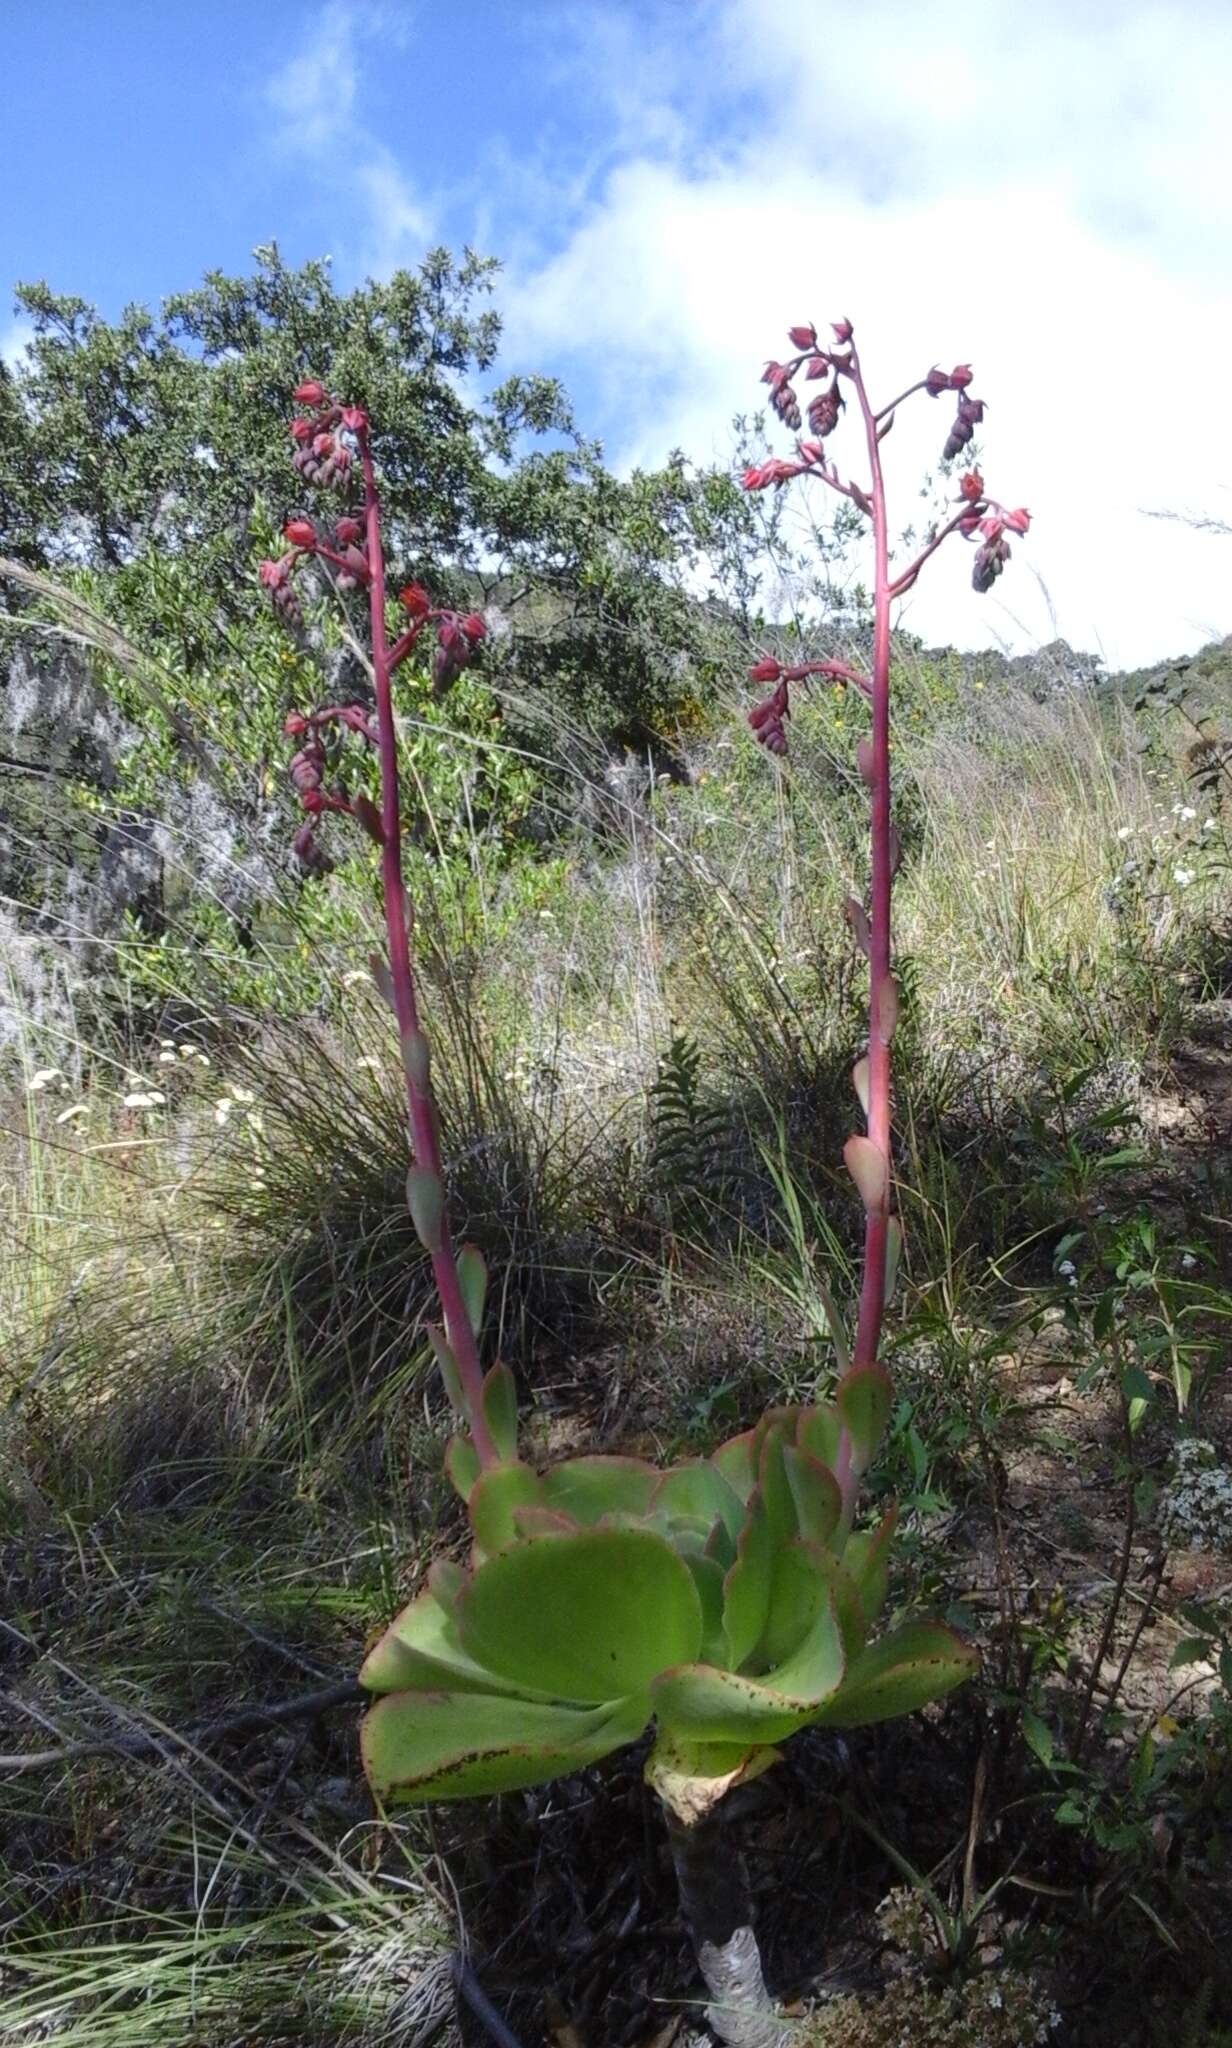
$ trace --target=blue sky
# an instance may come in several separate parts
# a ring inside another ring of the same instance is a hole
[[[790,321],[852,317],[873,382],[888,394],[936,361],[974,360],[989,410],[982,441],[989,488],[1034,512],[1034,530],[992,599],[974,600],[959,550],[922,583],[905,622],[930,638],[1025,647],[1059,632],[1115,662],[1146,660],[1232,630],[1232,538],[1149,519],[1152,507],[1232,518],[1232,414],[1226,390],[1232,339],[1232,9],[1225,0],[1051,0],[977,8],[947,0],[816,0],[793,10],[777,0],[644,0],[644,4],[309,4],[296,9],[220,0],[208,8],[137,0],[51,0],[7,9],[2,281],[39,276],[112,312],[192,284],[206,268],[245,269],[254,245],[275,237],[291,259],[331,253],[340,284],[415,261],[432,242],[469,243],[504,259],[505,366],[557,371],[616,465],[658,461],[676,444],[703,460],[730,460],[732,414],[758,404],[757,372]],[[925,401],[890,443],[904,524],[938,439],[939,410]],[[12,354],[23,338],[0,309],[0,346]]]

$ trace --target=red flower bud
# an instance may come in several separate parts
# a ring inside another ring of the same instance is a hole
[[[984,494],[983,480],[978,471],[964,473],[960,481],[960,497],[971,503],[975,503],[982,499]]]
[[[840,344],[850,343],[853,337],[852,323],[846,319],[842,319],[836,322],[831,323],[833,333]]]
[[[301,443],[306,442],[311,437],[314,430],[312,421],[304,418],[297,418],[289,423],[288,431],[294,440]]]
[[[972,512],[959,519],[958,529],[965,537],[970,538],[979,530],[980,523],[979,514]]]
[[[354,405],[343,409],[341,417],[343,425],[350,431],[357,434],[366,430],[369,424],[367,415],[363,409]]]
[[[315,549],[317,542],[316,532],[312,522],[304,518],[290,519],[283,527],[283,536],[292,546],[310,550]]]
[[[1007,528],[1018,534],[1026,534],[1030,525],[1030,515],[1027,509],[1021,507],[1004,514],[1004,523]]]
[[[479,614],[472,612],[463,617],[460,622],[461,632],[472,645],[476,645],[486,637],[487,631],[485,622]]]
[[[833,431],[838,422],[843,401],[836,382],[834,386],[813,399],[808,408],[809,423],[815,435],[823,439]]]
[[[788,373],[785,366],[771,359],[766,364],[761,376],[760,381],[769,385],[776,390],[787,381]]]
[[[925,386],[930,395],[937,396],[950,388],[950,380],[948,374],[935,367],[929,371],[925,381]]]
[[[954,390],[961,391],[965,389],[973,379],[973,370],[970,364],[962,364],[954,367],[949,375],[949,387]]]
[[[989,540],[994,541],[999,539],[1003,530],[1003,521],[998,517],[990,515],[980,520],[979,527],[980,532]]]
[[[309,729],[309,720],[302,712],[292,711],[285,718],[282,730],[286,737],[299,736]]]
[[[431,611],[431,599],[423,586],[415,581],[402,588],[398,594],[400,602],[413,618],[424,618]]]
[[[341,519],[337,522],[335,533],[337,542],[343,547],[360,541],[362,533],[362,527],[359,520],[349,516]]]
[[[326,801],[319,787],[311,787],[302,791],[300,797],[302,808],[311,815],[320,814],[326,807]]]
[[[318,459],[324,460],[333,454],[335,446],[333,435],[328,432],[321,432],[316,435],[312,443],[313,452]]]
[[[788,337],[794,347],[798,350],[806,350],[817,345],[817,331],[815,325],[808,325],[797,325],[790,328]]]
[[[317,380],[307,380],[296,387],[294,397],[297,402],[309,406],[320,406],[325,396],[324,387]]]
[[[820,442],[815,440],[803,440],[798,443],[798,451],[803,461],[810,464],[815,463],[822,460],[824,452]]]
[[[810,359],[805,372],[806,381],[814,381],[828,375],[831,366],[829,358],[823,353]]]
[[[750,680],[760,683],[779,681],[782,675],[782,665],[775,659],[768,656],[759,660],[749,671]]]

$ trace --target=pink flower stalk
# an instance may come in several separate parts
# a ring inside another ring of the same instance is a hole
[[[485,1468],[501,1462],[485,1414],[485,1379],[447,1222],[444,1180],[430,1080],[430,1047],[421,1027],[410,946],[413,912],[403,881],[398,753],[391,678],[430,622],[438,628],[433,681],[440,686],[439,665],[447,668],[450,682],[469,664],[487,632],[481,615],[434,607],[422,586],[410,583],[399,595],[411,622],[395,640],[388,634],[380,503],[365,411],[333,399],[319,381],[309,379],[294,394],[312,416],[290,422],[294,468],[308,483],[349,488],[357,467],[363,494],[362,511],[321,525],[303,516],[290,518],[283,529],[290,551],[279,561],[260,564],[259,577],[284,621],[298,625],[299,611],[290,580],[299,561],[310,556],[332,567],[339,591],[367,590],[376,717],[363,704],[327,705],[309,714],[293,710],[283,729],[301,743],[288,768],[306,818],[294,834],[293,851],[308,872],[326,873],[331,863],[316,839],[317,821],[328,810],[354,817],[380,848],[388,962],[377,975],[396,1015],[401,1045],[411,1159],[407,1196],[415,1229],[431,1260],[444,1328],[434,1334],[434,1347],[464,1413],[479,1461]],[[336,765],[332,737],[350,733],[375,750],[380,772],[380,808],[361,789],[349,796],[341,785],[326,781]]]
[[[827,386],[807,407],[814,440],[797,441],[798,462],[773,458],[745,470],[742,484],[750,492],[782,485],[799,475],[816,478],[852,501],[871,522],[874,547],[874,621],[871,675],[866,677],[837,661],[811,661],[787,668],[767,654],[750,669],[751,680],[776,686],[747,716],[755,737],[772,755],[786,754],[791,685],[818,676],[859,689],[871,706],[871,736],[857,743],[857,767],[870,795],[871,882],[867,903],[850,899],[846,919],[869,963],[869,1028],[867,1050],[854,1069],[853,1083],[866,1117],[866,1129],[847,1140],[843,1157],[864,1208],[864,1252],[855,1338],[845,1380],[887,1379],[878,1357],[886,1305],[902,1234],[892,1210],[892,1127],[891,1048],[899,1008],[899,988],[892,971],[891,886],[901,856],[891,814],[890,713],[890,604],[913,586],[925,563],[951,533],[980,538],[971,578],[977,592],[989,589],[1011,555],[1005,532],[1027,533],[1030,521],[1025,507],[1009,511],[986,496],[981,472],[972,468],[960,480],[956,512],[902,572],[891,574],[886,497],[880,447],[898,405],[916,393],[957,393],[957,412],[944,447],[946,461],[968,444],[984,412],[984,402],[967,395],[974,373],[969,364],[929,372],[879,411],[870,404],[849,320],[831,323],[842,352],[821,350],[813,326],[790,329],[790,340],[801,352],[791,364],[769,363],[763,372],[777,415],[789,423],[800,417],[791,382],[802,370],[806,382],[825,380]],[[870,478],[866,486],[840,476],[821,444],[836,427],[845,402],[844,386],[850,386],[863,423]],[[843,1432],[835,1465],[849,1525],[859,1479],[851,1439]]]

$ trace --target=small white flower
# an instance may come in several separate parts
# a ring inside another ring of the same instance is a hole
[[[1194,880],[1196,871],[1192,869],[1176,866],[1173,870],[1173,876],[1179,887],[1186,887]]]
[[[1186,1251],[1182,1256],[1181,1261],[1181,1265],[1184,1270],[1192,1270],[1197,1264],[1197,1258],[1193,1253]]]
[[[997,843],[995,839],[991,839],[985,843],[985,849],[991,852],[995,852]]]
[[[1122,841],[1126,840],[1133,836],[1135,827],[1128,825],[1118,828],[1117,835],[1118,839]]]
[[[1197,812],[1192,806],[1185,805],[1180,807],[1177,813],[1178,817],[1183,821],[1191,821],[1196,818]]]
[[[36,1070],[29,1083],[29,1093],[41,1092],[54,1080],[59,1080],[64,1086],[64,1077],[62,1071],[57,1067]]]
[[[1215,830],[1218,822],[1214,816],[1209,816],[1203,821],[1202,828],[1203,833]]]
[[[184,1042],[178,1046],[179,1056],[184,1059],[199,1058],[206,1057],[199,1053],[197,1048],[190,1043]]]
[[[233,1084],[231,1092],[234,1102],[238,1104],[251,1104],[256,1100],[254,1091]]]
[[[355,1063],[357,1068],[375,1070],[380,1069],[381,1061],[373,1055],[365,1055],[358,1058]]]
[[[345,973],[342,977],[342,986],[347,987],[353,986],[370,978],[367,969],[353,969]]]
[[[150,1089],[131,1092],[123,1096],[123,1107],[135,1109],[143,1109],[162,1105],[166,1099],[164,1094],[157,1090]]]
[[[176,1048],[176,1042],[168,1038],[161,1038],[159,1042],[160,1049],[174,1052]]]
[[[231,1097],[226,1096],[219,1099],[214,1110],[214,1121],[220,1126],[225,1125],[235,1104]]]
[[[200,1051],[196,1051],[193,1056],[197,1063],[201,1064],[208,1067],[211,1063],[210,1057],[205,1053]]]
[[[1059,1275],[1065,1276],[1068,1280],[1076,1277],[1076,1268],[1073,1261],[1067,1259],[1060,1262],[1056,1269]]]
[[[159,1055],[159,1064],[164,1065],[176,1065],[176,1055],[174,1051],[162,1051]]]
[[[89,1111],[88,1104],[80,1103],[71,1106],[58,1114],[55,1120],[57,1125],[62,1125],[76,1118],[88,1115]]]

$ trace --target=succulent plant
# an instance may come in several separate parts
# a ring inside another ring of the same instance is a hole
[[[485,1419],[503,1461],[482,1469],[468,1434],[453,1438],[446,1463],[466,1504],[473,1543],[469,1569],[443,1560],[370,1652],[359,1677],[377,1699],[363,1724],[363,1758],[372,1787],[384,1803],[475,1797],[542,1782],[592,1763],[656,1729],[647,1773],[662,1797],[685,1817],[774,1760],[776,1745],[807,1725],[849,1727],[904,1714],[944,1695],[971,1674],[975,1654],[948,1627],[913,1621],[878,1637],[874,1632],[885,1598],[893,1510],[872,1530],[852,1530],[856,1490],[885,1426],[891,1401],[889,1377],[877,1364],[849,1369],[830,1404],[776,1408],[710,1455],[662,1469],[636,1458],[583,1455],[538,1472],[517,1458],[513,1377],[499,1365],[484,1380]],[[468,1246],[461,1256],[475,1275],[479,1255]]]

